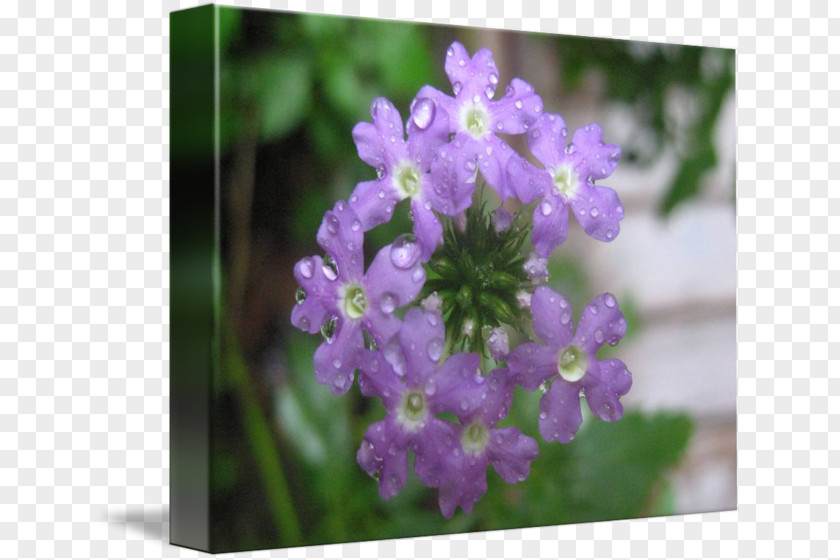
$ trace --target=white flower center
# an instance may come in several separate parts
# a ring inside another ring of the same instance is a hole
[[[341,295],[341,303],[340,307],[343,311],[345,316],[354,320],[359,319],[364,313],[367,306],[367,299],[363,288],[358,284],[352,283],[344,286]]]
[[[481,138],[490,131],[491,125],[491,117],[485,106],[479,101],[472,100],[464,103],[461,107],[460,111],[459,120],[461,128],[475,138]]]
[[[560,194],[568,198],[574,197],[577,192],[579,180],[578,176],[569,165],[560,165],[551,170],[555,190]]]
[[[461,436],[461,445],[465,452],[474,455],[481,455],[484,451],[489,440],[489,431],[485,425],[478,421],[474,421],[463,430]]]
[[[558,374],[564,379],[569,382],[575,382],[580,380],[586,373],[588,366],[588,359],[583,349],[576,345],[570,345],[559,354],[557,365]]]
[[[401,199],[408,198],[412,198],[418,194],[420,190],[421,180],[421,175],[417,167],[409,161],[404,160],[394,169],[393,178],[393,185],[399,194]]]
[[[399,405],[397,408],[397,421],[409,432],[413,432],[423,427],[428,411],[424,394],[420,391],[408,391],[402,395]]]

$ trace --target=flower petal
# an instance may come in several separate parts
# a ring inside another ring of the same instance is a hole
[[[532,165],[524,158],[514,154],[508,161],[506,166],[507,184],[513,191],[522,204],[526,205],[552,192],[553,188],[553,183],[549,173]]]
[[[514,427],[505,428],[492,430],[488,444],[488,456],[497,473],[508,483],[515,483],[526,479],[530,471],[530,463],[539,456],[539,446],[536,440],[522,434],[518,428]]]
[[[421,482],[425,485],[431,487],[440,487],[451,475],[451,470],[454,464],[454,451],[461,448],[456,428],[452,423],[433,417],[427,423],[425,428],[414,436],[410,444],[416,455],[415,470]]]
[[[392,498],[400,492],[406,483],[408,471],[408,465],[407,452],[404,446],[399,445],[394,433],[394,427],[386,421],[381,421],[370,425],[366,431],[360,448],[357,452],[357,463],[370,475],[378,478],[380,496],[384,499]]]
[[[518,78],[514,78],[509,85],[503,98],[489,104],[494,133],[513,134],[522,134],[535,123],[542,113],[543,105],[541,98],[534,92],[534,88],[526,82]]]
[[[475,187],[476,165],[476,143],[459,133],[451,144],[439,148],[433,156],[430,171],[423,179],[422,187],[424,200],[428,201],[437,212],[450,216],[460,213],[471,205],[473,192]],[[461,149],[457,149],[457,145],[462,145]]]
[[[607,242],[612,241],[619,233],[619,222],[624,218],[624,210],[616,193],[613,189],[592,184],[582,181],[578,189],[578,194],[571,202],[572,211],[586,233],[595,239]]]
[[[618,398],[627,393],[632,385],[632,376],[624,363],[620,360],[612,358],[597,363],[597,367],[590,370],[582,382],[586,387],[584,392],[589,406],[593,413],[601,419],[610,422],[619,420],[623,415],[623,407]]]
[[[409,155],[418,165],[423,172],[429,169],[436,150],[449,142],[450,124],[448,114],[435,98],[417,97],[412,101],[411,110],[407,128],[408,136],[407,146]]]
[[[578,383],[570,383],[558,377],[554,380],[550,389],[542,398],[540,403],[539,426],[540,432],[546,441],[558,441],[562,443],[568,443],[573,440],[582,422],[579,393],[582,386]]]
[[[336,284],[328,280],[323,271],[323,262],[320,256],[313,256],[303,258],[295,264],[294,273],[296,279],[305,296],[304,300],[296,304],[292,311],[291,321],[294,326],[311,334],[317,334],[329,315],[325,306],[325,302],[331,307],[330,303],[335,299]]]
[[[423,262],[427,262],[436,249],[443,242],[443,227],[436,215],[431,209],[431,203],[427,209],[423,200],[419,198],[414,198],[411,203],[411,209],[414,222],[414,233],[422,248],[422,254],[421,258]]]
[[[582,312],[575,335],[575,340],[593,356],[604,343],[616,344],[626,333],[627,327],[626,321],[619,307],[616,299],[611,293],[604,293],[592,299]]]
[[[531,300],[531,306],[534,331],[546,345],[559,350],[565,347],[572,341],[574,325],[571,318],[572,307],[563,295],[559,294],[547,286],[542,285],[536,289]]]
[[[366,232],[383,223],[387,223],[392,218],[394,210],[400,198],[390,178],[361,182],[357,184],[349,201],[350,205],[356,213],[362,225],[362,230]]]
[[[317,242],[334,260],[338,268],[336,277],[345,281],[350,280],[357,280],[361,278],[364,264],[363,253],[363,244],[364,236],[361,226],[361,222],[353,209],[343,201],[338,201],[332,210],[327,210],[317,234]]]
[[[357,363],[360,371],[359,376],[359,387],[362,394],[368,397],[376,397],[381,398],[387,409],[392,410],[398,402],[401,394],[404,389],[404,383],[402,379],[394,370],[381,352],[364,349],[359,352]]]
[[[605,178],[612,174],[621,156],[621,150],[617,145],[604,143],[602,128],[596,123],[592,123],[582,128],[577,129],[573,136],[569,152],[575,155],[579,162],[576,167],[579,171],[583,170],[586,178],[596,180]]]
[[[365,291],[368,297],[368,309],[365,316],[375,320],[377,315],[390,317],[395,309],[406,305],[414,300],[422,288],[425,281],[425,273],[421,260],[422,246],[401,236],[396,242],[380,249],[367,270],[364,281]]]
[[[439,313],[431,312],[425,312],[415,307],[408,310],[404,317],[403,325],[398,334],[398,340],[406,360],[406,378],[408,386],[417,388],[423,387],[425,383],[435,372],[442,355],[445,337],[445,331],[443,321]]]
[[[346,393],[352,385],[354,372],[357,366],[357,359],[360,351],[365,347],[360,322],[343,319],[336,322],[336,330],[329,341],[324,341],[315,352],[313,360],[316,380],[321,383],[328,386],[333,393],[338,395]]]
[[[447,51],[447,56],[445,62],[445,71],[453,87],[453,91],[460,97],[472,98],[476,95],[483,97],[491,98],[495,91],[499,75],[491,51],[485,48],[481,49],[471,58],[463,45],[456,41],[450,47]]]
[[[557,366],[558,350],[535,342],[522,343],[508,354],[507,360],[511,381],[530,391],[536,390],[544,381],[557,374]]]
[[[476,354],[457,353],[449,356],[436,372],[426,380],[424,386],[429,402],[430,409],[435,413],[448,412],[455,414],[462,422],[470,418],[482,403],[482,397],[486,398],[487,388],[487,380],[479,373],[480,357]]]
[[[432,99],[447,113],[449,124],[449,132],[454,133],[458,125],[457,120],[457,102],[455,98],[446,94],[431,86],[425,85],[418,92],[415,99],[426,98]]]
[[[357,148],[358,154],[361,160],[384,173],[386,163],[392,160],[388,157],[386,142],[379,133],[378,129],[373,124],[366,122],[360,122],[353,127],[352,135]]]
[[[457,506],[461,506],[462,510],[468,514],[472,512],[473,506],[487,491],[486,470],[488,462],[486,457],[474,459],[467,457],[461,452],[457,458],[450,477],[439,489],[439,504],[442,514],[448,519],[452,517]]]
[[[477,164],[479,170],[486,181],[490,185],[503,201],[508,198],[517,196],[513,186],[508,184],[506,170],[508,162],[515,153],[510,146],[494,135],[490,134],[478,141]]]
[[[508,415],[514,394],[515,385],[508,370],[503,368],[494,370],[489,374],[485,384],[480,406],[477,412],[477,416],[486,426],[491,428]]]
[[[534,209],[533,216],[534,229],[532,235],[532,241],[537,253],[543,257],[549,257],[555,248],[562,244],[566,239],[568,232],[568,206],[562,197],[554,194],[550,194],[541,200]]]
[[[555,166],[565,159],[568,131],[564,120],[560,114],[543,113],[525,136],[530,150],[539,161],[548,169]]]

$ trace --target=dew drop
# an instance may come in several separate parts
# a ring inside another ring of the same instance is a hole
[[[496,85],[498,82],[498,75],[495,73],[491,73],[488,78],[490,83],[494,85]]]
[[[307,295],[306,291],[301,287],[298,287],[295,293],[295,296],[296,302],[299,306],[305,302]]]
[[[522,109],[523,105],[523,104],[521,100],[516,100],[514,106],[518,109]]]
[[[300,261],[299,270],[302,276],[307,279],[312,278],[314,270],[314,263],[312,257],[306,257]]]
[[[387,314],[391,314],[396,309],[397,299],[395,295],[389,292],[384,292],[380,298],[379,303],[380,309],[383,313]]]
[[[336,358],[333,363],[334,367],[337,369],[341,368],[342,362],[339,358]]]
[[[385,195],[385,194],[384,190],[380,189],[377,194],[378,198],[383,199],[384,199]]]
[[[436,110],[433,100],[427,98],[423,98],[417,102],[412,115],[413,122],[419,129],[424,130],[428,128],[434,119]]]
[[[459,60],[458,65],[461,67],[465,67],[466,63],[466,60],[462,58],[462,59]]]
[[[570,320],[570,314],[566,312],[562,314],[560,319],[562,324],[568,324]]]
[[[339,375],[334,378],[333,383],[334,384],[336,388],[341,389],[345,386],[346,381],[344,376]]]
[[[531,135],[533,136],[531,137],[535,139],[539,138],[540,134],[540,130],[538,129],[533,129]]]
[[[590,214],[592,218],[596,218],[599,214],[599,211],[597,207],[592,207],[590,211]]]
[[[351,228],[353,231],[357,231],[359,230],[361,226],[361,222],[357,219],[356,219],[352,222],[351,227]]]
[[[597,328],[594,334],[595,341],[600,344],[604,342],[604,334],[602,328]]]
[[[375,167],[377,178],[379,179],[383,178],[386,172],[385,166],[381,164]],[[383,195],[384,197],[384,192],[380,191],[382,194],[381,199]]]
[[[541,411],[539,414],[539,418],[541,419],[545,419],[547,418],[547,414],[545,411]]]
[[[443,341],[438,338],[434,338],[428,343],[427,348],[428,358],[436,362],[439,360],[442,354],[443,345]]]
[[[308,331],[309,329],[310,323],[307,317],[304,316],[299,319],[298,325],[301,330]]]
[[[322,267],[322,271],[324,275],[328,280],[333,281],[337,279],[339,272],[338,267],[334,260],[328,255],[324,259],[324,263]]]
[[[606,235],[608,239],[612,239],[614,236],[614,234],[612,230],[607,230],[607,231]]]
[[[327,229],[330,233],[334,235],[338,233],[339,227],[339,223],[338,219],[334,214],[330,214],[327,218]]]
[[[453,91],[456,96],[459,94],[463,86],[462,85],[460,81],[456,81],[453,85]]]
[[[414,282],[420,282],[424,279],[425,275],[425,271],[421,268],[417,268],[414,272],[412,278]]]
[[[620,215],[621,215],[625,212],[624,211],[623,207],[619,205],[615,208],[615,212]]]
[[[431,326],[437,326],[439,322],[439,316],[435,313],[426,313],[426,316],[427,320]]]
[[[552,213],[553,209],[552,203],[549,200],[545,199],[540,203],[540,210],[543,216],[548,216]]]
[[[616,305],[616,301],[614,297],[610,294],[606,294],[605,299],[605,305],[610,308],[614,308]]]
[[[451,46],[447,51],[447,55],[448,57],[452,57],[454,54],[454,50]]]
[[[394,241],[391,247],[390,254],[391,261],[396,268],[405,269],[411,268],[416,263],[420,256],[421,250],[419,246],[416,242],[414,236],[410,234],[402,234]]]

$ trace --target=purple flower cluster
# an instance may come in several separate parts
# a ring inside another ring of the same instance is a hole
[[[582,423],[580,398],[583,394],[594,415],[606,421],[618,421],[624,412],[619,398],[631,388],[631,374],[619,359],[598,360],[596,353],[605,344],[617,344],[628,328],[613,294],[597,295],[582,312],[575,330],[570,303],[546,285],[548,257],[566,238],[570,211],[590,237],[607,242],[616,238],[624,211],[614,190],[594,183],[611,175],[621,154],[619,147],[603,142],[601,127],[594,123],[576,131],[567,145],[567,129],[561,115],[547,113],[532,86],[516,77],[498,98],[499,74],[490,50],[481,49],[472,56],[456,41],[446,52],[445,67],[454,97],[426,85],[417,93],[405,123],[397,108],[384,97],[373,101],[370,121],[357,124],[352,132],[360,158],[375,169],[377,178],[359,183],[348,199],[326,212],[316,238],[325,255],[304,257],[293,267],[298,286],[291,322],[296,328],[325,337],[314,356],[315,377],[337,394],[349,392],[357,369],[361,394],[381,399],[387,411],[384,419],[368,427],[357,454],[358,464],[377,481],[382,498],[397,496],[407,481],[409,451],[415,455],[415,472],[422,483],[438,490],[440,510],[449,518],[459,506],[467,513],[487,490],[486,471],[490,464],[508,484],[525,480],[540,450],[536,440],[514,427],[496,427],[511,409],[515,387],[544,391],[539,410],[539,431],[546,441],[571,442]],[[447,244],[476,237],[463,213],[483,211],[474,201],[475,184],[482,179],[503,200],[514,198],[523,208],[533,204],[531,223],[500,205],[491,215],[487,244],[497,243],[508,262],[511,248],[530,231],[534,252],[518,261],[520,276],[495,269],[488,256],[453,250],[467,272],[450,274],[457,286],[438,279],[441,293],[429,292],[427,273],[455,265],[434,255]],[[365,232],[391,220],[399,203],[408,198],[414,228],[378,251],[365,272],[363,250]],[[465,332],[451,332],[454,316],[474,303],[484,307],[474,316],[457,318],[460,330],[485,333],[482,348],[454,348]],[[496,134],[524,135],[539,168],[517,153]],[[520,342],[530,326],[516,321],[527,313],[538,341]],[[412,305],[426,289],[423,305]],[[520,307],[515,314],[508,302]]]

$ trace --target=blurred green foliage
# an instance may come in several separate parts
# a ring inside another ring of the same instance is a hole
[[[659,205],[659,211],[665,216],[680,204],[698,195],[701,182],[705,174],[718,164],[714,133],[723,103],[735,88],[735,51],[715,48],[570,37],[554,41],[562,64],[563,83],[572,90],[578,88],[587,72],[600,72],[605,80],[605,96],[608,101],[624,103],[631,107],[642,130],[627,146],[622,146],[626,159],[641,164],[653,163],[666,147],[675,147],[679,161],[678,167]],[[687,123],[677,122],[669,108],[669,101],[675,93],[688,114]],[[732,169],[732,190],[734,199],[735,177]]]

